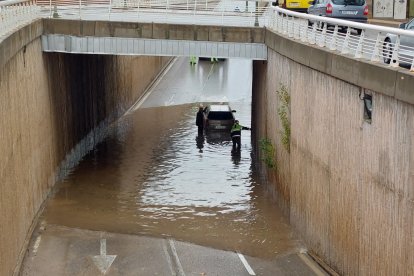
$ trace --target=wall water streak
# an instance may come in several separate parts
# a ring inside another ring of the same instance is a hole
[[[256,139],[270,138],[276,146],[277,172],[264,170],[267,175],[277,174],[274,178],[269,177],[269,182],[276,191],[276,198],[282,206],[287,206],[291,222],[313,250],[338,272],[345,275],[413,275],[414,260],[413,223],[414,147],[414,106],[376,92],[366,90],[295,62],[273,51],[269,51],[268,63],[254,62],[254,122],[267,122],[263,125],[257,124]],[[281,144],[281,122],[277,115],[279,100],[275,94],[281,83],[285,85],[291,96],[291,153],[287,153]],[[364,107],[360,92],[372,94],[374,110],[371,124],[364,120]]]
[[[138,57],[43,54],[39,37],[25,46],[12,57],[8,61],[0,70],[0,132],[0,202],[0,275],[12,275],[21,258],[26,246],[25,242],[31,233],[31,225],[48,194],[57,179],[65,176],[76,163],[98,142],[104,137],[106,126],[119,116],[142,95],[146,88],[162,70],[171,58],[163,57]]]

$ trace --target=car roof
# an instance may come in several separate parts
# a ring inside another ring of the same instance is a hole
[[[210,111],[219,111],[226,112],[231,111],[231,110],[229,106],[230,105],[210,105]]]

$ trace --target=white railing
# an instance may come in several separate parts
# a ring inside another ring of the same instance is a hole
[[[411,71],[414,71],[414,48],[404,44],[404,39],[414,40],[414,32],[401,29],[353,22],[349,21],[316,16],[290,11],[269,5],[269,0],[259,1],[211,0],[11,0],[0,1],[0,39],[12,31],[37,18],[44,17],[51,17],[69,19],[140,22],[152,22],[182,24],[241,26],[265,26],[274,31],[305,43],[319,46],[346,55],[375,62],[388,62],[391,66],[396,67],[402,64],[410,67]],[[384,41],[387,36],[391,41]]]
[[[414,44],[414,31],[409,31],[402,29],[387,27],[317,16],[290,11],[276,7],[272,7],[269,14],[270,18],[267,22],[266,26],[276,32],[287,36],[308,44],[314,45],[328,49],[344,55],[351,55],[355,58],[369,60],[374,62],[389,63],[393,67],[404,65],[409,67],[410,71],[414,72],[414,48],[400,42],[406,40],[412,41],[411,45]]]
[[[38,0],[38,5],[41,5],[45,16],[74,19],[93,20],[125,21],[132,22],[147,22],[181,24],[215,25],[238,26],[264,26],[267,18],[266,13],[268,10],[268,0],[253,1],[215,0]]]
[[[36,19],[39,18],[39,10],[37,6],[35,0],[15,0],[11,1],[0,1],[0,41],[8,34],[14,31]]]
[[[71,19],[113,21],[142,22],[185,24],[240,26],[264,26],[268,17],[266,16],[268,3],[269,0],[249,0],[245,1],[223,0],[10,0],[0,1],[0,41],[9,34],[34,20],[38,18],[56,18]]]

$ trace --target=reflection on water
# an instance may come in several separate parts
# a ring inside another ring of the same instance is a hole
[[[196,138],[196,145],[199,150],[199,153],[202,153],[203,151],[205,140],[205,138],[203,134],[198,134]]]
[[[283,251],[295,249],[299,244],[291,238],[292,233],[279,212],[267,198],[265,191],[256,178],[251,162],[250,131],[242,132],[242,150],[240,154],[231,155],[231,142],[228,133],[219,133],[198,136],[194,120],[195,111],[191,105],[173,107],[151,108],[139,110],[113,126],[111,135],[83,160],[70,177],[60,184],[60,188],[47,207],[44,217],[50,223],[96,230],[170,237],[203,245],[232,250],[238,250],[247,254],[264,257],[271,257]],[[241,105],[238,109],[240,121],[249,122],[250,110],[244,110]]]
[[[195,124],[196,103],[165,107],[151,107],[139,109],[125,117],[112,126],[110,136],[86,156],[69,177],[57,186],[57,191],[48,204],[43,216],[48,223],[95,230],[166,237],[227,250],[235,250],[254,256],[271,258],[277,255],[296,251],[300,244],[293,236],[290,227],[266,194],[266,189],[260,184],[252,165],[250,131],[243,131],[241,153],[231,156],[231,141],[229,133],[210,133],[198,136]],[[229,104],[237,111],[236,116],[243,125],[250,126],[250,103],[238,100]]]

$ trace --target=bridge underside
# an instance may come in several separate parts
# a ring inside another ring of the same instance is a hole
[[[131,38],[109,37],[82,37],[69,35],[53,34],[42,35],[42,48],[44,52],[59,52],[79,54],[97,54],[120,55],[135,55],[158,56],[196,56],[226,58],[243,58],[255,60],[267,60],[267,48],[265,44],[259,43],[218,42],[212,41],[199,41],[181,40],[159,39]]]

